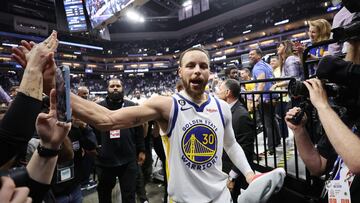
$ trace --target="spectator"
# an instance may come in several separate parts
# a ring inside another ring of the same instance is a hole
[[[275,121],[273,116],[274,108],[272,105],[273,104],[271,100],[270,94],[264,93],[261,100],[259,94],[255,95],[254,99],[256,107],[261,102],[261,108],[259,109],[261,114],[264,118],[265,135],[268,139],[268,155],[272,156],[274,154],[275,148],[280,144],[280,140],[279,135],[277,128],[273,129],[272,127]],[[250,62],[253,66],[253,76],[255,80],[268,79],[273,78],[273,75],[271,66],[263,61],[262,58],[263,55],[261,49],[254,49],[249,52],[249,58]],[[272,82],[260,82],[262,83],[256,83],[255,91],[269,91],[272,85]]]
[[[272,56],[270,59],[270,65],[272,68],[274,77],[276,78],[280,78],[281,76],[281,69],[280,65],[279,58],[278,56]]]
[[[280,43],[277,49],[277,54],[279,55],[280,61],[281,73],[281,77],[292,77],[296,79],[297,80],[302,80],[304,79],[304,75],[302,66],[299,57],[294,55],[293,50],[293,44],[291,41],[287,40]],[[278,82],[273,85],[270,89],[273,90],[278,87],[283,87],[281,88],[287,87],[289,81],[281,81],[283,82]]]
[[[56,115],[56,101],[55,90],[48,92],[50,95],[50,109],[49,113],[40,113],[43,88],[43,81],[51,82],[44,84],[44,90],[50,90],[52,85],[52,79],[56,65],[53,56],[58,44],[57,37],[55,30],[46,40],[39,44],[23,42],[21,47],[15,49],[14,57],[25,69],[18,93],[3,120],[1,124],[1,149],[4,150],[1,157],[2,168],[7,161],[17,156],[19,151],[26,150],[26,144],[35,130],[33,126],[36,126],[36,131],[40,138],[40,143],[26,167],[30,179],[27,181],[27,185],[30,189],[30,195],[35,203],[41,202],[50,187],[51,180],[58,156],[60,146],[70,129],[71,125],[57,121]],[[19,124],[25,125],[19,128]]]
[[[97,190],[100,203],[106,203],[111,202],[111,194],[116,182],[116,177],[118,177],[119,183],[121,186],[122,203],[135,203],[136,179],[138,172],[137,160],[142,164],[145,159],[145,153],[143,130],[142,126],[140,127],[121,129],[116,129],[109,131],[105,131],[97,132],[101,140],[101,145],[96,162],[98,178],[98,185]],[[101,105],[111,110],[116,110],[136,105],[133,102],[123,99],[124,95],[124,88],[122,83],[119,79],[113,78],[108,81],[108,95],[104,101],[100,102]]]
[[[240,73],[241,81],[247,81],[252,80],[251,71],[247,68],[242,68],[241,70],[240,68]],[[245,90],[247,91],[251,91],[255,90],[255,83],[248,83],[246,84],[245,85]]]
[[[230,66],[225,69],[225,73],[226,77],[230,79],[234,79],[238,81],[239,79],[237,67],[235,65],[231,65],[233,66]]]
[[[354,14],[350,13],[346,7],[344,6],[343,6],[340,11],[336,13],[333,19],[332,28],[332,29],[345,26],[346,25],[350,23],[352,18]],[[328,50],[329,54],[334,55],[341,55],[342,53],[346,53],[347,43],[333,43],[335,44],[331,44],[328,46]],[[334,5],[334,3],[333,2],[333,6],[339,6],[337,5],[342,3],[341,2]]]
[[[329,22],[325,19],[317,19],[319,20],[309,21],[309,30],[308,34],[312,44],[313,44],[330,39],[331,30],[331,26]],[[323,46],[312,48],[309,52],[309,59],[317,59],[322,57],[328,54],[328,45],[323,45]],[[303,53],[305,48],[305,46],[300,43],[295,43],[295,49],[301,59],[303,57]],[[309,71],[310,75],[312,75],[316,73],[317,66],[311,66]]]

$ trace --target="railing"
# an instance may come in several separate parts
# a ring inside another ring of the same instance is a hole
[[[310,202],[316,200],[320,195],[322,188],[323,180],[310,175],[298,153],[291,130],[286,126],[284,117],[287,110],[293,106],[292,101],[287,99],[288,90],[276,90],[272,91],[251,91],[241,92],[241,96],[247,105],[249,102],[253,106],[258,105],[254,110],[248,109],[253,118],[253,122],[257,128],[257,135],[255,138],[255,155],[253,165],[256,171],[265,172],[277,167],[281,167],[285,169],[287,176],[285,180],[284,189],[290,199],[296,196],[304,202]],[[268,79],[246,81],[239,83],[242,85],[253,83],[288,81],[294,78],[272,78]],[[313,117],[310,112],[309,126],[309,133],[314,142],[316,139],[316,132],[311,130],[315,126]],[[260,95],[258,103],[254,101],[255,95]],[[269,95],[269,99],[264,95]],[[274,154],[269,154],[270,150]],[[269,141],[272,141],[269,146]]]

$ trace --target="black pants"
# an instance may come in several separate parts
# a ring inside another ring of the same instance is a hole
[[[138,174],[138,169],[136,161],[132,161],[124,165],[116,167],[97,167],[97,171],[98,177],[99,182],[97,188],[99,200],[99,203],[111,203],[112,190],[116,183],[116,177],[118,177],[121,189],[122,203],[135,203],[136,182],[137,172]]]
[[[280,139],[278,129],[276,125],[275,118],[275,108],[269,103],[262,103],[260,107],[260,112],[262,117],[264,117],[264,123],[263,123],[265,130],[265,132],[264,132],[268,139],[268,146],[267,150],[271,152],[274,152],[274,147],[275,147],[280,144]]]
[[[144,177],[142,169],[142,167],[138,165],[138,170],[136,182],[136,193],[141,203],[142,202],[143,202],[147,200],[146,192],[145,187],[146,183],[145,185]]]

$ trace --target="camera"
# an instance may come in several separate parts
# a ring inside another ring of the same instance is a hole
[[[2,171],[0,171],[0,176],[7,176],[11,178],[14,182],[16,186],[17,187],[26,186],[29,179],[28,173],[25,167],[16,167],[8,170]],[[1,181],[0,184],[1,186]]]

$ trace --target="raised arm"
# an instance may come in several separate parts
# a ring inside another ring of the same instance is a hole
[[[120,129],[134,127],[151,120],[168,120],[169,115],[172,103],[171,97],[157,96],[152,97],[139,106],[134,106],[120,109],[113,111],[99,105],[93,102],[84,99],[72,93],[71,98],[71,104],[74,115],[81,120],[93,126],[98,129],[106,131],[114,129]]]

